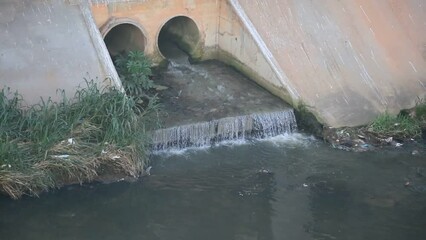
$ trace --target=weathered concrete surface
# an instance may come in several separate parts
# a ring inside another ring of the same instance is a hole
[[[426,92],[426,3],[422,0],[380,0],[376,1],[364,0],[344,0],[340,1],[330,0],[319,1],[303,0],[230,0],[238,16],[247,16],[248,22],[243,22],[253,37],[258,34],[271,55],[269,61],[278,64],[274,72],[285,73],[271,80],[273,85],[286,87],[293,99],[300,100],[309,106],[322,121],[332,126],[350,126],[364,124],[374,118],[378,113],[386,111],[396,112],[401,109],[413,107],[417,97],[424,97]],[[242,11],[238,12],[239,5]]]
[[[222,0],[205,1],[199,0],[177,0],[165,1],[149,0],[133,2],[122,0],[113,0],[109,1],[99,0],[94,0],[92,3],[92,11],[96,24],[99,28],[103,37],[113,28],[118,25],[125,23],[133,24],[141,29],[146,39],[145,53],[151,56],[155,63],[164,59],[159,50],[157,40],[162,28],[167,22],[175,17],[181,16],[185,16],[194,21],[198,28],[200,33],[199,47],[198,51],[202,51],[203,58],[209,58],[209,54],[213,54],[217,44],[218,22],[219,17],[218,12],[219,7]]]
[[[37,101],[40,96],[54,96],[58,87],[71,91],[86,77],[103,79],[108,76],[114,80],[116,85],[121,85],[102,38],[119,24],[130,24],[143,34],[141,46],[134,44],[153,57],[154,63],[164,59],[158,47],[158,37],[163,26],[174,17],[183,16],[194,21],[199,31],[199,42],[191,41],[196,46],[190,51],[202,59],[218,58],[235,67],[272,92],[296,106],[300,101],[307,105],[321,121],[331,126],[352,126],[366,123],[383,111],[395,113],[401,109],[413,107],[418,97],[426,97],[426,4],[421,0],[376,0],[326,0],[322,1],[300,0],[172,0],[168,1],[148,0],[133,1],[129,0],[68,0],[64,1],[28,0],[2,0],[0,4],[0,84],[9,86],[20,91],[30,103]],[[118,43],[116,51],[120,51],[122,46]]]
[[[287,102],[297,104],[297,97],[294,93],[287,91],[292,89],[288,80],[285,75],[281,70],[266,46],[262,42],[261,38],[247,21],[248,19],[243,10],[239,11],[232,5],[231,1],[222,1],[220,8],[218,46],[218,52],[217,57],[228,64],[233,66],[248,76],[253,80],[276,95],[286,100]]]
[[[90,32],[89,20],[84,14],[84,6],[71,5],[63,1],[19,0],[1,0],[0,5],[0,87],[9,86],[13,91],[18,90],[24,97],[28,104],[38,102],[41,96],[46,97],[51,96],[55,98],[57,89],[66,89],[70,95],[73,91],[84,79],[99,78],[100,82],[106,77],[114,74],[115,69],[107,69],[106,62],[98,53],[99,46],[95,46],[96,42]]]
[[[293,94],[287,92],[288,87],[282,83],[277,73],[278,69],[273,67],[262,50],[257,44],[251,32],[246,29],[244,24],[227,0],[206,1],[200,0],[188,0],[156,1],[152,0],[133,2],[122,0],[94,0],[92,4],[92,10],[95,21],[103,36],[111,32],[114,28],[123,24],[132,24],[140,29],[146,38],[145,53],[153,58],[154,63],[162,61],[164,57],[159,50],[159,38],[162,28],[177,17],[183,16],[194,21],[197,26],[199,34],[194,33],[190,25],[183,21],[176,25],[182,29],[184,41],[189,38],[187,44],[197,45],[190,49],[191,56],[203,60],[217,58],[233,66],[270,91],[290,102],[294,101]],[[198,43],[193,38],[199,35]]]
[[[163,69],[156,74],[154,80],[156,83],[169,88],[158,93],[165,111],[165,116],[162,117],[164,127],[170,127],[201,122],[211,121],[215,119],[248,115],[255,113],[276,112],[288,110],[290,106],[286,104],[280,99],[265,90],[228,66],[218,61],[209,61],[191,65],[188,60],[187,56],[175,46],[170,46],[170,51],[175,52],[166,69]]]

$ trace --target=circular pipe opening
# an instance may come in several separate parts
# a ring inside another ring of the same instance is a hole
[[[126,23],[122,23],[124,24],[119,24],[115,26],[105,35],[104,40],[110,55],[112,59],[121,54],[126,54],[130,51],[144,51],[146,43],[146,38],[141,30],[136,26],[132,24]]]
[[[171,19],[164,24],[160,31],[158,38],[158,47],[161,54],[166,58],[174,58],[178,55],[182,54],[182,51],[188,55],[192,58],[197,58],[201,57],[200,37],[200,33],[198,28],[195,22],[191,18],[184,16],[179,16]]]

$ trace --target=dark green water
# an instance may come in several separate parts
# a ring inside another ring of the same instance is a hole
[[[297,134],[272,140],[248,143],[240,145],[224,145],[202,150],[185,152],[177,154],[164,154],[153,156],[152,175],[134,183],[99,184],[70,187],[51,193],[43,194],[39,199],[31,198],[16,201],[0,197],[0,239],[94,239],[176,239],[189,240],[210,239],[215,240],[236,239],[375,239],[426,239],[426,160],[424,155],[411,156],[412,148],[366,153],[350,153],[332,149],[326,145],[303,135]],[[423,155],[425,149],[417,147]],[[403,186],[409,180],[410,186]]]

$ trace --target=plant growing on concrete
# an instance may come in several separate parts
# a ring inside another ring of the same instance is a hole
[[[155,87],[154,82],[149,78],[152,74],[151,69],[151,61],[145,56],[143,52],[139,51],[131,51],[125,55],[120,55],[115,61],[116,68],[124,87],[127,94],[134,96],[140,96]]]
[[[322,137],[323,129],[323,125],[319,122],[315,116],[309,109],[310,107],[300,101],[297,105],[297,107],[295,113],[296,118],[299,129],[312,133],[314,136],[318,137]]]
[[[144,164],[147,160],[145,152],[148,142],[148,138],[145,131],[146,123],[153,120],[150,114],[156,111],[156,105],[149,105],[142,110],[136,106],[134,98],[127,96],[114,88],[101,88],[93,81],[87,81],[85,87],[80,88],[72,99],[67,99],[64,93],[61,101],[55,102],[49,99],[24,110],[22,98],[18,93],[12,94],[5,88],[0,93],[0,192],[5,192],[13,198],[19,198],[22,194],[37,195],[40,191],[70,183],[89,181],[100,175],[107,173],[125,175],[136,177],[142,173]]]
[[[386,112],[386,113],[380,115],[369,125],[368,130],[378,135],[383,138],[392,137],[400,139],[414,138],[420,136],[421,132],[421,128],[419,122],[415,119],[407,115],[399,114],[395,116],[390,114]]]
[[[426,100],[421,98],[418,98],[416,105],[414,109],[414,117],[420,121],[422,126],[425,127],[426,127]]]

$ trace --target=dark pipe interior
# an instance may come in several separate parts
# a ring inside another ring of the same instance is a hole
[[[106,45],[110,55],[113,58],[120,54],[124,54],[130,51],[134,51],[136,50],[141,51],[145,50],[146,39],[141,30],[137,27],[131,24],[121,24],[112,28],[107,34],[104,39]]]
[[[200,39],[200,34],[197,26],[194,21],[187,17],[180,16],[172,19],[167,22],[162,28],[159,35],[158,42],[159,49],[162,55],[167,58],[173,58],[181,51],[176,51],[176,47],[187,54],[187,55],[192,56],[198,46]]]

